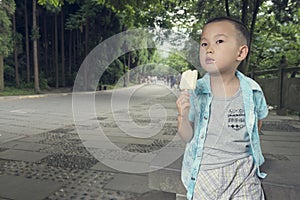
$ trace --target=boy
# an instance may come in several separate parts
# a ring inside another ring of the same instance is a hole
[[[233,18],[227,17],[219,17],[210,20],[205,24],[201,35],[200,52],[200,65],[208,72],[205,76],[197,81],[196,89],[190,93],[186,91],[181,92],[176,103],[178,111],[178,132],[181,138],[187,143],[182,165],[182,180],[187,190],[187,199],[202,200],[227,200],[232,199],[263,200],[264,196],[259,177],[263,178],[267,175],[260,172],[259,167],[264,161],[261,150],[258,132],[262,124],[261,120],[267,116],[268,110],[262,90],[256,82],[237,71],[237,67],[248,55],[249,33],[245,25]]]

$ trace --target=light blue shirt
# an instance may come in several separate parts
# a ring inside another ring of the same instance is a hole
[[[182,166],[181,176],[183,183],[187,190],[187,199],[192,200],[195,185],[202,158],[205,138],[206,138],[208,123],[210,115],[210,107],[212,100],[212,94],[210,84],[210,77],[208,73],[205,76],[197,81],[196,88],[191,95],[190,100],[191,105],[189,115],[189,120],[194,123],[194,137],[186,145]],[[240,87],[242,92],[245,114],[246,129],[249,135],[251,147],[249,153],[253,156],[255,164],[257,168],[257,175],[262,178],[263,178],[267,175],[259,171],[259,166],[263,164],[264,160],[261,149],[257,121],[264,118],[268,115],[268,108],[261,87],[253,80],[247,77],[238,71],[235,72],[240,82]]]

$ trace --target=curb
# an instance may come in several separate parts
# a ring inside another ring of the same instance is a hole
[[[49,96],[54,96],[58,95],[65,96],[73,94],[71,93],[49,93],[45,94],[41,94],[29,95],[11,96],[2,96],[1,95],[0,100],[15,100],[28,99],[41,98]]]

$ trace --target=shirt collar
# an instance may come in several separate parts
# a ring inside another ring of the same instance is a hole
[[[202,78],[198,80],[196,85],[195,92],[198,95],[207,93],[211,93],[210,78],[210,77],[209,73],[206,73]]]
[[[209,73],[206,73],[202,78],[197,81],[195,92],[197,95],[204,94],[210,94],[211,92],[210,77]],[[245,86],[246,83],[252,90],[256,90],[261,91],[261,87],[254,81],[248,77],[247,78],[244,74],[237,70],[236,73],[237,76],[240,81],[240,84],[244,86]]]
[[[240,81],[240,85],[244,85],[247,84],[249,88],[250,85],[251,90],[253,90],[262,91],[262,90],[258,83],[256,82],[252,79],[246,76],[242,73],[240,71],[236,71],[236,74]]]

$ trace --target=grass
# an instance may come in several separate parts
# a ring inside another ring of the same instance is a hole
[[[35,94],[34,89],[25,87],[18,88],[14,87],[6,86],[3,91],[0,91],[0,96],[14,96],[27,95],[31,95]],[[113,85],[103,84],[106,86],[106,90],[111,90],[119,88],[123,88],[123,84]],[[131,86],[135,85],[137,84],[130,83],[129,82],[128,87]],[[49,91],[42,90],[41,93],[48,93]],[[59,90],[55,91],[58,92],[62,92]]]
[[[33,89],[25,88],[21,88],[9,87],[5,87],[3,91],[0,92],[0,96],[11,96],[26,95],[30,95],[35,94]]]

